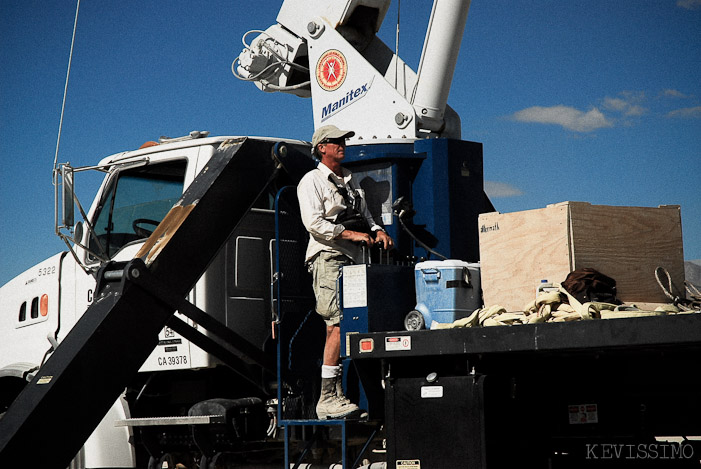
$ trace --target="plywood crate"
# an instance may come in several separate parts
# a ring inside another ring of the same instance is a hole
[[[555,283],[563,282],[569,272],[578,268],[591,267],[615,279],[617,283],[618,298],[627,303],[666,303],[668,300],[655,279],[655,270],[658,266],[667,269],[675,285],[683,289],[684,265],[680,206],[634,207],[594,205],[584,202],[563,202],[540,209],[509,213],[493,212],[479,215],[481,277],[485,306],[500,304],[510,311],[522,311],[527,303],[534,299],[537,286],[542,279]]]

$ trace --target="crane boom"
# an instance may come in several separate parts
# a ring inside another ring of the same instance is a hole
[[[286,0],[281,7],[276,24],[264,31],[247,46],[233,64],[234,74],[241,79],[253,81],[260,90],[287,92],[312,99],[315,128],[329,124],[356,130],[356,140],[396,138],[412,139],[430,137],[460,138],[459,116],[446,105],[471,0],[435,0],[427,29],[418,74],[376,36],[389,7],[389,0],[348,0],[327,2],[322,6],[302,0]]]

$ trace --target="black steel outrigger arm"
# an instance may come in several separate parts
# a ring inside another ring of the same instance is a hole
[[[149,291],[137,279],[156,279],[159,284],[168,286],[168,297],[185,297],[200,277],[261,193],[280,175],[300,173],[299,168],[312,165],[306,147],[269,140],[241,138],[223,142],[204,168],[133,259],[120,274],[102,271],[102,287],[92,304],[13,403],[0,421],[0,460],[8,467],[24,467],[65,468],[142,365],[157,344],[159,331],[171,321],[176,305]]]

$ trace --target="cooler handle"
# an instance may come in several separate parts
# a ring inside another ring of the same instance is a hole
[[[429,282],[438,282],[441,277],[441,273],[438,269],[432,268],[426,268],[424,269],[420,269],[422,273],[424,276],[424,281]]]

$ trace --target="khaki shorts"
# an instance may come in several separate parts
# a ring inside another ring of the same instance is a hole
[[[338,279],[340,275],[341,266],[354,264],[346,255],[335,253],[322,251],[315,257],[311,263],[311,271],[313,278],[313,288],[316,300],[316,312],[323,318],[328,326],[340,324],[340,313],[338,297]]]

